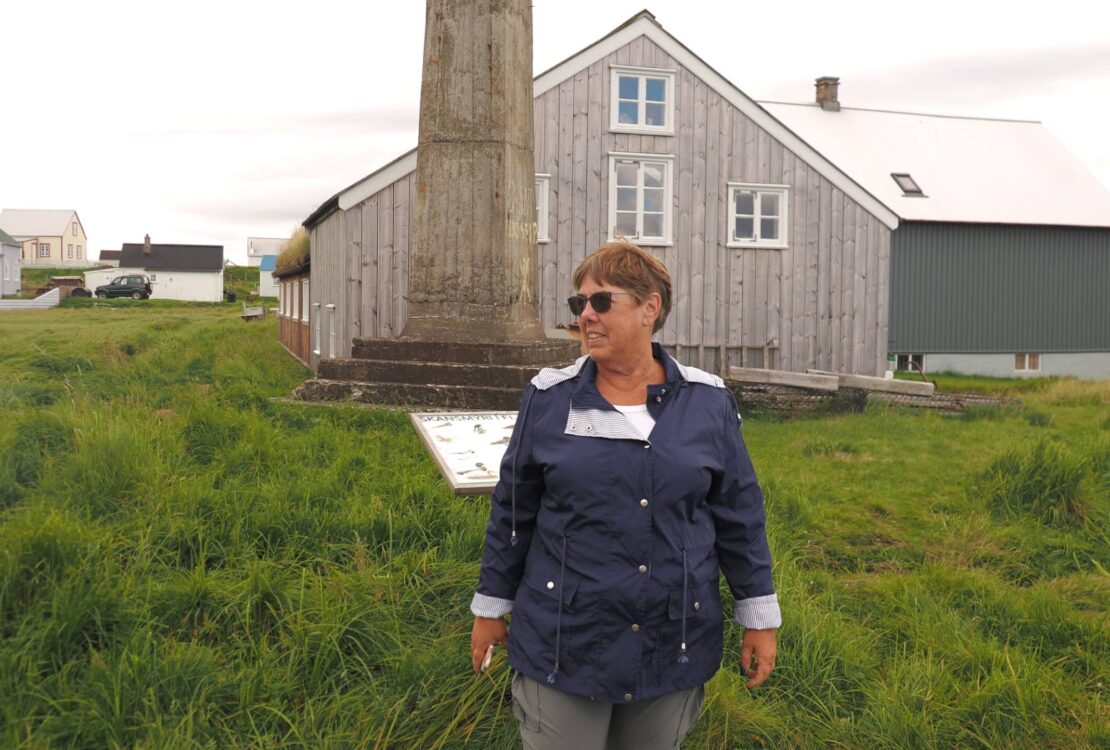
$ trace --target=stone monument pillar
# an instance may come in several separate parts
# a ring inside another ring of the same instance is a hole
[[[533,140],[532,29],[530,0],[428,0],[421,95],[408,322],[402,337],[450,342],[532,342],[545,338],[538,316],[536,285],[536,231]]]
[[[519,406],[521,390],[542,366],[566,364],[580,354],[577,341],[547,339],[538,318],[533,138],[532,32],[530,0],[427,0],[427,8],[412,251],[409,266],[409,319],[400,338],[355,338],[351,357],[321,360],[316,377],[299,387],[294,396],[308,400],[348,400],[415,407],[512,410]]]

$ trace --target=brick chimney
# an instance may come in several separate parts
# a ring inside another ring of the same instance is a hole
[[[823,110],[830,111],[840,111],[840,105],[838,98],[839,77],[824,76],[816,79],[816,103],[820,105]]]
[[[151,246],[150,235],[146,234],[144,238],[143,250],[142,251],[143,255],[148,256],[152,254]]]

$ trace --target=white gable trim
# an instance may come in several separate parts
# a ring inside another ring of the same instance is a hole
[[[397,159],[341,192],[338,197],[338,205],[343,210],[347,210],[363,201],[412,172],[416,170],[417,150],[414,148]]]
[[[641,36],[645,36],[665,50],[677,63],[702,80],[726,100],[795,154],[802,158],[846,195],[878,219],[892,231],[900,223],[897,214],[867,191],[767,111],[687,49],[646,14],[642,14],[637,19],[534,79],[534,99]],[[416,148],[340,193],[338,199],[339,208],[346,210],[378,192],[416,169]]]

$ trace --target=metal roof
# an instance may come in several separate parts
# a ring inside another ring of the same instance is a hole
[[[21,243],[8,234],[2,229],[0,229],[0,244],[15,247],[21,247]]]
[[[816,104],[760,103],[764,107],[906,221],[1110,227],[1110,192],[1038,122],[935,115],[842,107],[839,111],[826,111]],[[891,175],[908,173],[924,195],[906,194]]]
[[[276,261],[277,255],[262,255],[259,266],[260,271],[268,271],[272,272],[276,267]]]
[[[0,228],[14,237],[59,236],[67,234],[71,220],[77,215],[74,209],[3,209],[0,213]]]
[[[220,271],[223,267],[223,246],[171,244],[151,244],[151,255],[143,255],[144,243],[124,243],[121,250],[120,267],[139,268],[146,270],[206,271]]]

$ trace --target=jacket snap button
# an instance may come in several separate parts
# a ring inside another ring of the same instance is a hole
[[[693,608],[696,611],[700,610],[700,602],[694,602]]]
[[[640,565],[637,570],[641,573],[646,573],[648,569],[646,565]]]
[[[631,702],[633,697],[631,693],[627,693],[623,696],[626,702]]]
[[[547,589],[553,589],[555,585],[553,581],[548,581],[546,585]]]
[[[587,432],[593,431],[592,430],[592,425],[587,425],[586,428]]]
[[[637,624],[633,624],[631,627],[632,632],[639,632],[640,628],[641,627]]]
[[[645,498],[644,498],[640,500],[640,504],[642,507],[646,507],[649,505],[649,501]]]
[[[655,400],[657,401],[655,402],[661,402],[662,399],[661,396],[657,396]]]

